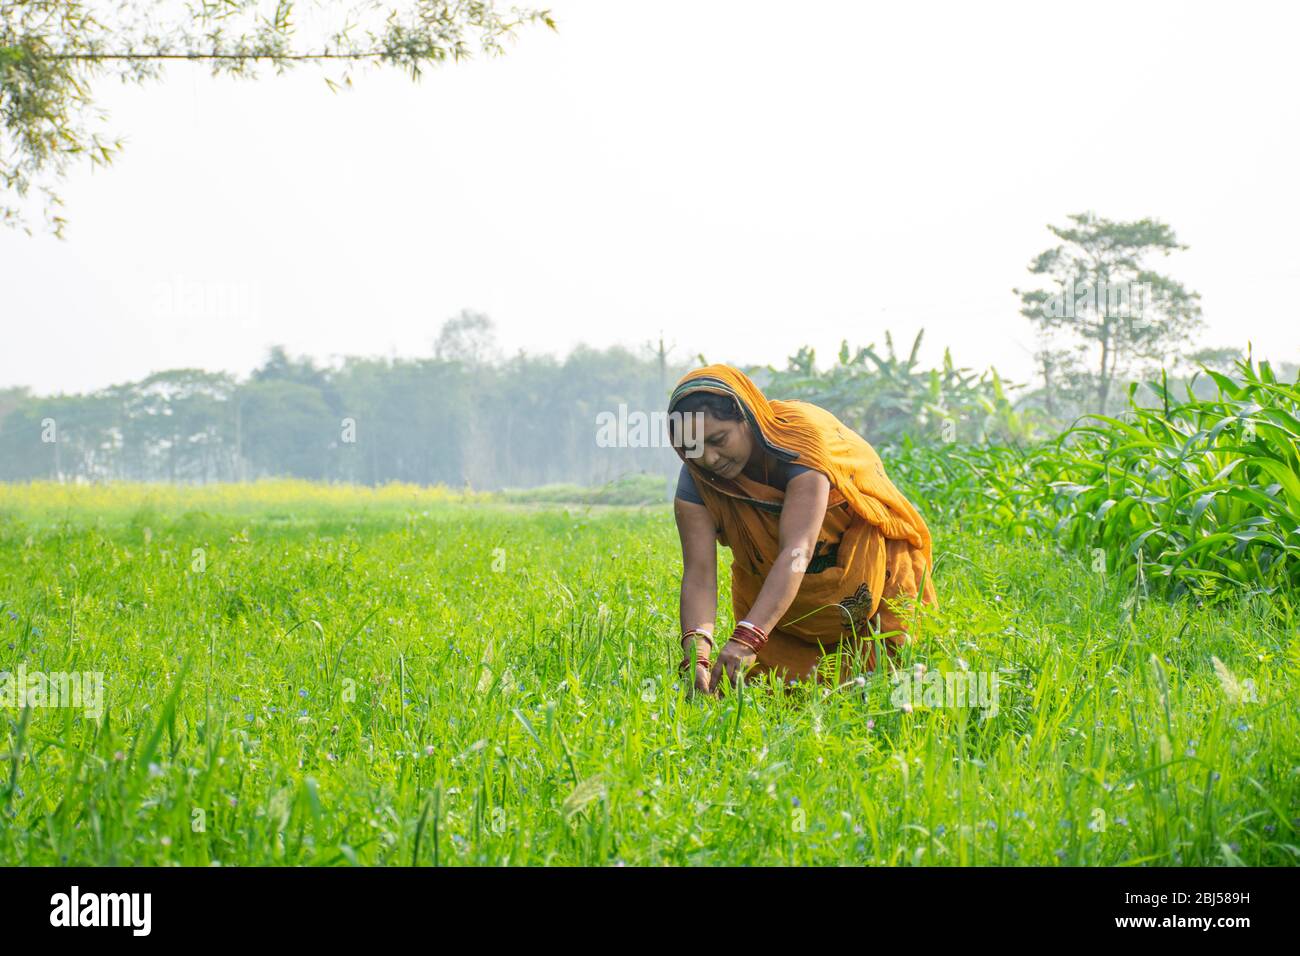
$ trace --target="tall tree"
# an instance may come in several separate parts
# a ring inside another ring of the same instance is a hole
[[[1177,354],[1192,330],[1202,325],[1199,296],[1177,281],[1150,268],[1147,261],[1153,255],[1165,256],[1188,247],[1178,243],[1171,227],[1150,218],[1127,222],[1107,220],[1089,212],[1068,216],[1073,225],[1047,227],[1062,243],[1043,252],[1029,266],[1030,273],[1047,279],[1048,289],[1012,290],[1021,297],[1022,313],[1036,325],[1044,343],[1040,357],[1050,398],[1053,390],[1079,382],[1078,360],[1091,351],[1092,372],[1086,375],[1094,411],[1105,413],[1114,390],[1113,383],[1139,359],[1165,361]],[[1062,333],[1074,348],[1058,348]]]
[[[61,238],[67,221],[56,211],[62,203],[54,187],[75,160],[88,158],[92,164],[106,165],[122,147],[122,140],[105,140],[94,127],[103,117],[93,98],[93,82],[108,76],[139,83],[158,78],[168,61],[203,62],[216,74],[253,78],[259,66],[272,65],[278,73],[305,63],[334,66],[342,72],[325,79],[332,89],[350,85],[353,68],[365,64],[397,66],[418,80],[427,66],[471,56],[473,40],[486,56],[504,53],[503,40],[522,24],[538,22],[557,29],[549,11],[511,9],[509,16],[498,13],[493,0],[412,0],[392,4],[377,0],[313,5],[306,18],[308,28],[299,27],[293,0],[196,0],[182,5],[172,0],[0,0],[0,194],[0,221],[31,233],[23,201],[33,187],[44,196],[46,224]]]

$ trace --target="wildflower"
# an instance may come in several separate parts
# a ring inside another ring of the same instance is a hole
[[[124,760],[125,758],[124,752],[120,750],[116,750],[113,755],[113,760],[119,762]]]
[[[159,764],[152,762],[148,766],[148,770],[149,776],[155,778],[163,776],[163,771]]]
[[[936,836],[943,836],[946,832],[946,826],[940,822],[935,828],[934,832]]]
[[[173,840],[168,836],[163,836],[160,840],[161,846],[167,847],[171,845]]]
[[[308,697],[308,691],[304,688],[305,689],[300,689],[299,694],[300,698],[304,698]]]
[[[1115,817],[1114,823],[1119,826],[1128,826],[1127,818],[1122,816]]]
[[[1055,853],[1058,859],[1065,859],[1066,855],[1066,852],[1064,848],[1060,848]]]
[[[791,798],[793,806],[798,807],[802,804],[798,796],[793,796]]]
[[[1016,810],[1012,813],[1013,818],[1022,820],[1026,818],[1026,813],[1022,810]]]
[[[436,748],[432,745],[426,745],[425,752],[426,756],[433,756],[436,752]]]
[[[869,719],[867,722],[867,729],[870,730],[874,729],[875,725],[874,719]]]
[[[302,709],[299,713],[300,717],[307,717],[308,715],[308,710],[306,709]]]

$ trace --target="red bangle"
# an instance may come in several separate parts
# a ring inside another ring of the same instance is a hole
[[[768,635],[759,627],[747,622],[742,622],[736,626],[730,639],[749,647],[756,653],[768,642]]]
[[[715,650],[715,643],[712,636],[706,631],[697,628],[684,632],[681,637],[681,643],[691,636],[703,638],[708,644],[710,651]],[[712,667],[711,660],[706,656],[699,655],[697,646],[696,665],[702,664],[708,667]],[[678,670],[685,672],[690,666],[690,657],[688,653],[678,665]]]

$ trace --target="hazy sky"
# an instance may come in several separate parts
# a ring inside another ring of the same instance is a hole
[[[0,229],[0,385],[28,384],[40,392],[97,388],[176,366],[249,371],[275,342],[326,361],[343,354],[427,356],[440,323],[465,307],[490,314],[506,349],[562,353],[575,343],[636,345],[663,333],[679,358],[779,363],[806,342],[828,361],[841,341],[882,344],[886,328],[904,349],[924,326],[930,363],[949,345],[959,364],[1026,378],[1035,339],[1010,288],[1028,282],[1027,263],[1052,240],[1044,225],[1088,208],[1108,218],[1159,217],[1192,249],[1165,261],[1166,269],[1201,293],[1208,324],[1199,345],[1254,344],[1257,355],[1298,362],[1300,87],[1296,5],[1235,3],[771,3],[754,0],[553,0],[560,33],[525,28],[506,56],[432,70],[419,85],[397,72],[361,72],[354,91],[333,95],[311,68],[248,83],[178,65],[161,85],[104,84],[98,92],[127,148],[110,170],[79,169],[63,187],[71,224],[67,241]]]

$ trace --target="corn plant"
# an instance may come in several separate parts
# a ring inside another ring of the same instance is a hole
[[[1064,478],[1052,483],[1066,503],[1056,529],[1066,545],[1104,549],[1108,562],[1128,579],[1135,575],[1166,579],[1175,592],[1205,593],[1236,586],[1272,592],[1279,586],[1295,588],[1300,578],[1300,385],[1279,383],[1266,361],[1256,368],[1250,359],[1238,363],[1240,381],[1209,370],[1219,392],[1213,399],[1197,399],[1189,384],[1187,401],[1175,402],[1163,381],[1150,384],[1161,404],[1141,407],[1132,400],[1136,385],[1130,386],[1128,419],[1091,415],[1057,440]]]

